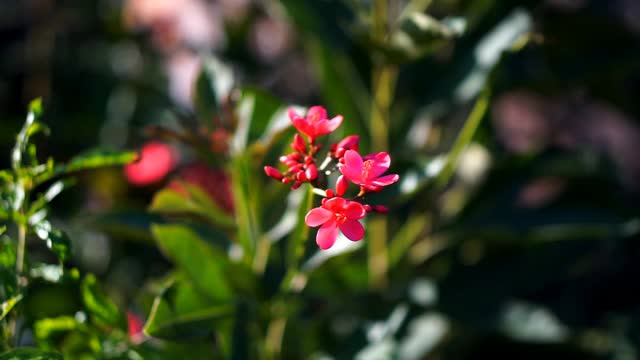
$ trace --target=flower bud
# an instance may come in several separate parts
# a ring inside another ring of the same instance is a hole
[[[331,198],[335,196],[334,191],[332,189],[328,189],[325,191],[326,195],[327,198]],[[325,200],[324,198],[323,201]]]
[[[306,153],[306,145],[303,138],[298,134],[296,133],[291,144],[292,149],[301,153]]]
[[[343,196],[346,191],[348,187],[348,182],[347,178],[343,175],[340,175],[337,180],[336,183],[336,192],[337,196]]]
[[[297,181],[292,185],[291,189],[294,190],[298,189],[302,184],[302,182]]]
[[[342,140],[336,145],[335,156],[339,158],[343,157],[346,150],[353,150],[357,151],[359,148],[359,135],[352,135],[346,137]]]
[[[298,182],[303,182],[308,180],[308,179],[304,171],[300,171],[296,173],[295,177]]]
[[[264,169],[266,175],[277,180],[281,180],[283,177],[283,176],[276,168],[269,166],[265,166]]]
[[[312,181],[316,179],[318,175],[318,173],[316,165],[312,163],[308,165],[305,171],[305,174],[307,179]]]
[[[389,210],[389,208],[385,206],[381,205],[376,205],[372,207],[372,210],[378,213],[384,214],[388,212]]]

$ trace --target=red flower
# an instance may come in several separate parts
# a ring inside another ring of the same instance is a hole
[[[127,180],[132,184],[139,186],[149,185],[160,181],[173,169],[177,162],[177,157],[173,149],[164,143],[152,141],[145,144],[142,148],[139,155],[139,161],[125,166],[124,170]]]
[[[340,115],[328,120],[326,110],[321,106],[313,106],[308,110],[306,118],[303,118],[292,109],[289,109],[288,114],[293,125],[302,133],[308,136],[311,143],[319,136],[327,134],[335,130],[343,122],[343,117]]]
[[[344,157],[344,164],[339,164],[339,169],[345,177],[354,183],[361,186],[363,189],[371,191],[379,191],[383,187],[393,184],[399,180],[399,175],[392,174],[380,176],[389,169],[391,161],[389,154],[385,152],[381,152],[368,155],[363,158],[354,150],[346,150]]]
[[[335,243],[339,230],[349,239],[353,241],[358,241],[362,239],[364,235],[364,228],[358,220],[363,218],[366,213],[365,209],[360,203],[353,201],[348,201],[340,197],[335,197],[330,199],[324,199],[321,207],[314,208],[308,212],[305,218],[305,223],[311,227],[316,227],[322,225],[318,231],[316,241],[319,247],[324,250],[328,249]]]

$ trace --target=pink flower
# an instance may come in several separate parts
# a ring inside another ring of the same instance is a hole
[[[399,180],[399,175],[392,174],[380,176],[389,169],[391,161],[389,154],[385,152],[381,152],[367,155],[363,158],[354,150],[346,150],[344,157],[344,164],[339,164],[339,169],[345,177],[354,183],[361,186],[363,189],[371,191],[379,191],[385,186],[391,185]]]
[[[308,136],[311,143],[318,137],[329,133],[333,131],[342,123],[343,118],[340,114],[331,119],[328,119],[326,110],[321,106],[313,106],[308,110],[306,118],[303,118],[292,109],[289,109],[288,114],[293,125],[302,133]]]
[[[311,227],[316,227],[322,225],[318,231],[316,241],[319,247],[324,250],[328,249],[335,243],[339,230],[349,239],[353,241],[358,241],[362,239],[364,235],[364,228],[358,220],[363,218],[366,214],[364,207],[360,203],[353,201],[348,201],[340,197],[335,197],[330,199],[324,199],[321,207],[314,208],[308,212],[305,218],[305,223]]]
[[[143,186],[153,184],[162,180],[175,166],[177,162],[177,155],[171,147],[161,142],[152,141],[145,144],[142,148],[139,155],[139,161],[125,166],[124,171],[127,179],[132,185]]]

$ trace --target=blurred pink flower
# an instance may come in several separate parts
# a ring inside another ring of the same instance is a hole
[[[144,335],[143,331],[144,325],[144,320],[138,316],[138,315],[131,311],[127,311],[128,331],[128,335],[130,340],[135,344],[141,343],[144,339]]]
[[[152,141],[145,144],[142,148],[140,152],[138,161],[134,163],[125,166],[124,170],[127,180],[132,184],[139,186],[149,185],[161,181],[175,166],[177,162],[177,154],[169,145],[160,142]]]
[[[312,142],[319,136],[327,134],[335,130],[342,123],[343,119],[342,115],[338,115],[331,119],[327,119],[327,112],[323,106],[313,106],[308,110],[306,118],[303,118],[292,109],[289,109],[288,114],[292,123],[297,129],[297,130],[306,135],[310,138],[310,142]]]
[[[175,179],[171,181],[168,187],[184,195],[188,194],[183,187],[182,183],[198,187],[206,193],[210,199],[228,214],[233,214],[234,210],[234,204],[231,189],[231,180],[228,174],[221,170],[213,168],[201,163],[195,163],[187,166],[181,169]]]
[[[364,228],[358,220],[363,218],[366,214],[364,207],[360,203],[353,201],[348,201],[341,197],[335,197],[330,199],[324,199],[321,207],[314,208],[308,212],[305,218],[305,222],[308,226],[313,227],[321,226],[316,236],[316,241],[319,247],[324,250],[328,249],[333,246],[337,238],[339,229],[349,240],[358,241],[364,237]]]
[[[391,159],[388,153],[382,152],[366,155],[363,159],[355,150],[346,150],[344,157],[344,164],[339,165],[339,169],[345,177],[355,184],[360,185],[363,189],[371,191],[379,191],[385,186],[391,185],[399,180],[399,175],[395,174],[381,175],[389,169],[391,163]]]

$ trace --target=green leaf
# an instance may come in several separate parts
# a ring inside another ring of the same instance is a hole
[[[205,123],[210,124],[216,116],[220,115],[221,104],[232,89],[234,82],[232,71],[229,67],[214,57],[209,57],[203,58],[203,65],[200,73],[197,78],[195,85],[194,98],[194,102],[196,110],[200,119],[205,121]]]
[[[18,302],[22,299],[22,295],[19,295],[8,299],[0,304],[0,320],[4,319],[4,318]]]
[[[185,277],[180,275],[176,275],[166,283],[160,295],[156,297],[144,328],[144,332],[151,336],[167,339],[190,339],[208,336],[216,329],[214,321],[229,316],[233,313],[233,304],[212,304],[210,300],[199,292],[194,284]]]
[[[36,234],[40,239],[45,241],[48,248],[52,250],[56,254],[60,261],[64,261],[69,258],[71,254],[70,245],[70,240],[67,235],[63,231],[52,226],[52,225],[48,220],[43,220],[33,224],[33,228]]]
[[[228,280],[229,274],[225,273],[227,262],[226,255],[218,252],[192,230],[184,226],[178,225],[152,225],[151,230],[158,245],[165,256],[171,260],[190,277],[196,287],[204,294],[217,301],[231,301],[232,293]]]
[[[180,182],[180,186],[186,191],[186,195],[171,189],[164,189],[155,194],[150,206],[149,210],[154,213],[158,213],[174,215],[184,214],[187,215],[195,215],[208,220],[213,224],[226,228],[233,228],[235,225],[235,219],[223,210],[202,190],[199,187]]]
[[[95,276],[91,275],[87,275],[84,279],[81,285],[82,298],[85,306],[91,316],[92,320],[97,324],[101,326],[113,328],[118,328],[123,330],[127,330],[127,321],[124,315],[120,312],[118,308],[100,289]]]
[[[4,234],[6,231],[6,226],[0,226],[0,235]]]
[[[42,351],[38,349],[32,348],[18,348],[4,353],[0,356],[0,360],[64,360],[61,354],[53,352],[48,352]]]
[[[121,166],[131,163],[137,159],[137,153],[129,151],[116,151],[101,149],[92,149],[74,157],[67,164],[55,166],[47,172],[39,176],[35,180],[35,184],[40,184],[50,179],[66,174],[78,171],[113,166]]]

